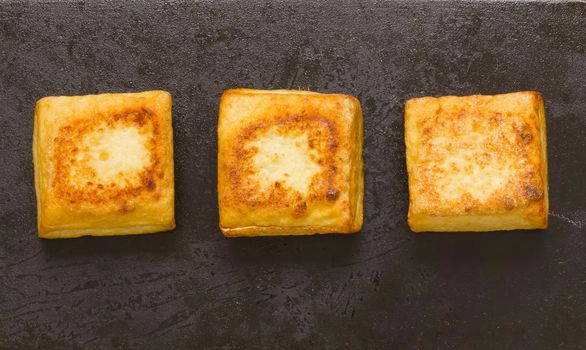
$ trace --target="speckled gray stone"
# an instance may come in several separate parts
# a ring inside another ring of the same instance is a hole
[[[168,1],[136,1],[66,2],[7,1],[0,4],[0,349],[197,349],[201,348],[408,349],[585,349],[586,341],[586,2],[390,1]],[[226,240],[219,233],[216,194],[216,122],[219,97],[223,90],[234,87],[294,88],[353,94],[362,102],[365,119],[365,226],[359,235]],[[149,90],[162,88],[173,93],[177,200],[177,230],[169,233],[146,236],[45,241],[36,238],[31,148],[34,102],[42,96]],[[403,137],[402,105],[407,98],[426,95],[497,93],[528,89],[544,93],[548,120],[551,198],[550,228],[544,232],[508,232],[484,234],[412,235],[404,222],[408,204]]]

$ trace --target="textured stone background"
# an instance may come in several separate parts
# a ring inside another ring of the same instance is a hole
[[[200,348],[392,348],[525,349],[586,348],[586,80],[586,3],[410,1],[243,1],[160,2],[144,1],[66,2],[9,1],[0,3],[0,284],[0,349],[127,348],[147,349]],[[215,128],[219,96],[224,89],[235,87],[294,88],[354,94],[362,102],[365,119],[365,227],[359,235],[225,240],[217,229]],[[34,102],[42,96],[149,90],[162,88],[173,93],[178,227],[174,232],[149,236],[48,241],[36,238],[31,146]],[[480,234],[412,235],[404,220],[408,203],[404,157],[402,107],[405,100],[413,96],[505,92],[527,89],[542,91],[546,102],[549,136],[551,199],[550,228],[545,232],[511,232]]]

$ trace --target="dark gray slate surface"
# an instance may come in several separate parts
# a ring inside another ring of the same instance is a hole
[[[0,349],[127,348],[147,349],[200,348],[387,348],[529,349],[586,348],[586,3],[488,2],[293,1],[238,1],[167,2],[143,1],[83,3],[77,0],[63,3],[9,2],[0,3]],[[215,126],[219,96],[224,89],[235,87],[294,88],[354,94],[362,102],[365,119],[365,226],[359,235],[226,240],[217,229]],[[36,238],[31,146],[34,102],[42,96],[149,90],[166,89],[174,95],[174,114],[178,227],[174,232],[149,236],[45,241]],[[548,116],[551,198],[550,228],[544,232],[510,232],[483,234],[412,235],[406,226],[407,194],[403,138],[402,103],[413,96],[505,92],[530,89],[543,92]]]

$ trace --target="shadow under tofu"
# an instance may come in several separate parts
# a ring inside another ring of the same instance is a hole
[[[69,259],[80,257],[96,256],[102,259],[106,257],[117,256],[140,255],[155,256],[165,257],[172,253],[177,244],[178,235],[172,231],[159,233],[138,235],[94,237],[90,236],[72,239],[39,239],[41,243],[41,248],[45,256],[49,258]]]
[[[413,248],[416,259],[430,263],[454,264],[479,263],[494,261],[504,261],[508,262],[538,257],[544,253],[545,237],[547,233],[543,230],[529,230],[524,231],[474,232],[450,233],[416,233]]]
[[[299,236],[255,237],[229,238],[222,244],[232,263],[236,265],[257,264],[265,264],[268,260],[277,265],[287,264],[319,266],[326,267],[343,263],[350,260],[359,250],[361,237],[364,233],[356,234],[334,234]]]

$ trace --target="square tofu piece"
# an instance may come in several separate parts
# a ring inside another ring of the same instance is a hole
[[[428,97],[411,99],[405,105],[405,130],[406,152],[410,199],[408,222],[413,231],[485,231],[546,228],[548,221],[548,191],[546,145],[546,130],[543,101],[538,92],[518,92],[492,96],[471,96],[461,97],[449,96],[437,98]]]
[[[220,227],[225,236],[304,235],[322,233],[355,233],[362,227],[363,207],[362,136],[362,114],[359,102],[354,97],[337,94],[323,94],[304,91],[235,89],[226,91],[221,98],[218,127],[218,180]]]
[[[174,214],[174,176],[171,110],[171,95],[163,90],[150,92],[109,94],[66,97],[44,97],[36,104],[33,143],[33,152],[38,214],[38,235],[43,238],[70,238],[90,235],[97,236],[139,234],[170,230],[175,227]]]

